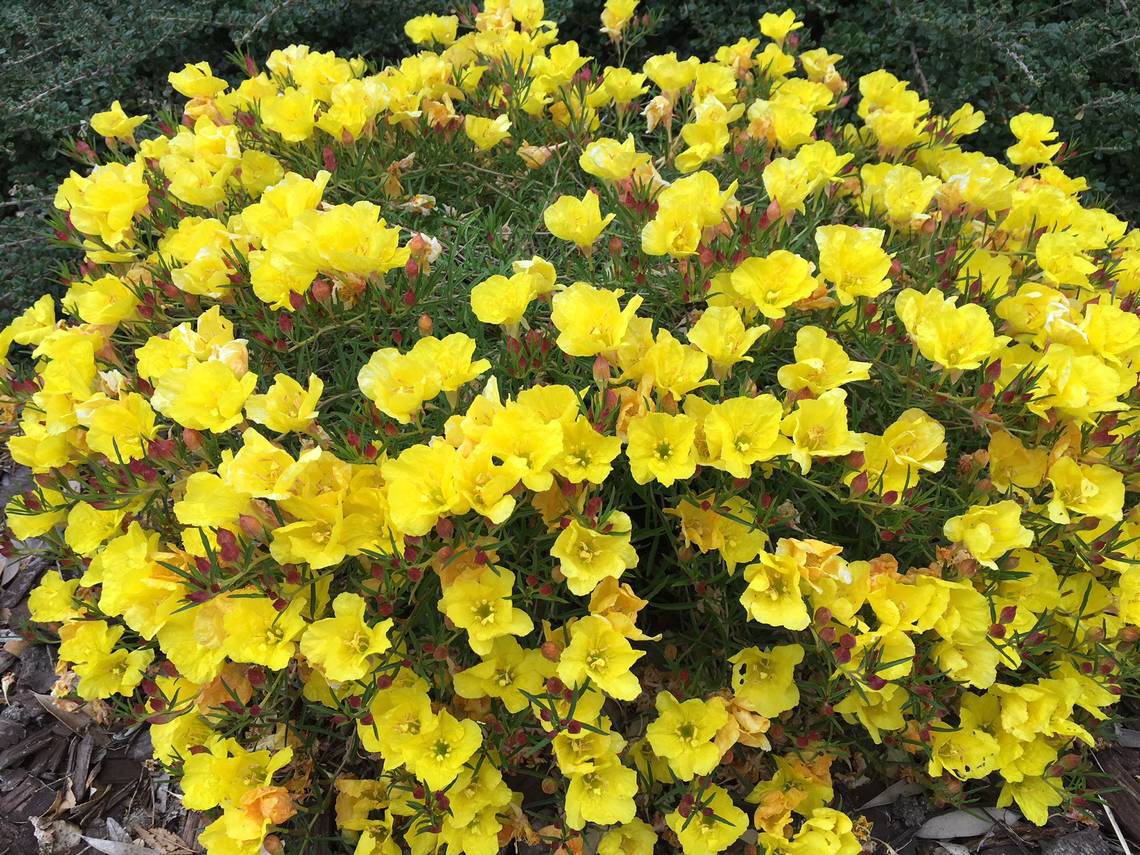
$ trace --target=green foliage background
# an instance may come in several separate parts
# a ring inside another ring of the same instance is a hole
[[[791,4],[729,0],[643,1],[642,7],[660,16],[659,30],[642,51],[678,50],[707,58],[718,45],[756,34],[756,18],[767,9],[794,8],[807,23],[812,40],[846,56],[842,69],[853,86],[859,75],[883,66],[906,78],[931,99],[936,112],[948,112],[968,100],[985,112],[990,122],[972,141],[981,149],[997,155],[1011,142],[1004,122],[1025,108],[1054,115],[1063,138],[1075,145],[1078,155],[1067,168],[1087,176],[1100,202],[1135,222],[1140,216],[1140,60],[1140,0],[792,0]],[[378,65],[397,58],[410,48],[401,28],[408,17],[424,11],[448,11],[454,4],[443,0],[9,0],[0,6],[0,187],[5,195],[0,212],[0,323],[56,281],[57,253],[44,238],[43,216],[70,164],[60,149],[66,138],[86,132],[85,120],[118,97],[127,111],[156,113],[172,103],[166,73],[188,61],[209,60],[217,72],[234,73],[224,56],[237,44],[261,58],[271,49],[298,41],[346,54],[362,54]],[[611,56],[597,29],[601,0],[547,0],[547,15],[594,56]]]

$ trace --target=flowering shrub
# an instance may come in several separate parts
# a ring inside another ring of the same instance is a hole
[[[865,774],[918,781],[942,802],[1016,804],[1031,821],[1088,805],[1083,756],[1121,695],[1135,693],[1140,615],[1140,516],[1126,495],[1136,482],[1140,234],[1106,211],[1081,205],[1082,180],[1065,174],[1051,118],[1026,113],[1014,119],[1007,166],[961,146],[985,118],[967,104],[947,118],[885,70],[861,77],[854,96],[826,48],[801,49],[794,13],[764,14],[758,37],[722,47],[711,62],[654,55],[639,72],[620,61],[652,24],[629,1],[609,0],[601,18],[615,53],[609,65],[561,41],[538,0],[498,0],[470,17],[418,16],[405,29],[422,52],[384,70],[296,45],[274,53],[235,88],[199,63],[169,76],[186,101],[181,121],[127,116],[117,103],[91,121],[106,150],[58,189],[59,238],[85,253],[59,309],[46,296],[0,334],[3,345],[32,348],[3,369],[8,449],[36,480],[6,508],[14,538],[42,537],[57,564],[31,596],[31,617],[59,635],[59,695],[149,723],[155,758],[180,779],[186,807],[214,812],[201,840],[211,854],[304,851],[495,853],[511,841],[546,842],[559,851],[716,853],[738,844],[777,853],[858,853],[867,824],[842,812],[842,786]]]

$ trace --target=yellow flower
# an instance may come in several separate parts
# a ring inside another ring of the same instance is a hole
[[[304,431],[318,416],[317,404],[324,388],[323,381],[314,374],[310,374],[307,388],[301,386],[297,381],[285,374],[277,374],[272,385],[266,393],[250,395],[245,402],[245,411],[250,419],[278,433],[286,433],[292,431]]]
[[[741,602],[750,617],[760,623],[799,631],[809,626],[810,618],[801,590],[801,563],[791,555],[761,551],[757,561],[744,569],[744,579],[749,584],[741,596]]]
[[[935,176],[925,176],[917,169],[902,164],[881,163],[864,165],[860,172],[860,179],[863,185],[862,208],[866,214],[874,210],[882,210],[893,225],[905,228],[917,227],[930,218],[925,212],[943,183]]]
[[[260,103],[261,117],[263,124],[287,142],[303,142],[312,136],[316,126],[315,117],[317,106],[313,98],[307,91],[293,87],[288,87],[273,97],[262,99]]]
[[[482,743],[482,731],[477,723],[469,719],[458,720],[446,710],[441,710],[430,725],[412,738],[404,749],[404,761],[409,770],[433,791],[442,790],[454,781]]]
[[[666,816],[666,825],[678,835],[684,855],[716,855],[729,847],[738,840],[748,827],[748,817],[734,802],[725,790],[714,784],[705,789],[701,798],[688,817],[675,810]]]
[[[245,373],[239,377],[228,365],[218,361],[207,361],[187,368],[173,369],[161,375],[151,399],[151,404],[156,410],[184,427],[221,433],[242,421],[242,408],[256,386],[257,374]]]
[[[668,761],[671,770],[680,780],[689,781],[695,776],[709,774],[720,762],[722,751],[713,740],[717,733],[728,721],[728,713],[723,699],[718,697],[702,700],[695,698],[680,702],[668,691],[659,691],[655,700],[658,716],[647,728],[646,737],[654,752]]]
[[[585,282],[576,282],[553,297],[551,319],[559,334],[556,345],[570,356],[592,356],[617,349],[644,298],[635,294],[622,309],[618,301],[624,292],[597,288]]]
[[[604,833],[598,844],[598,855],[652,855],[658,838],[650,825],[636,818],[626,824],[614,826]]]
[[[227,83],[223,80],[214,76],[208,62],[200,62],[193,64],[186,64],[181,71],[168,73],[168,82],[178,92],[188,98],[211,98],[219,94],[227,88]]]
[[[737,186],[735,182],[722,192],[715,176],[706,171],[701,171],[677,180],[657,195],[658,210],[654,217],[642,229],[642,250],[649,255],[669,255],[673,257],[683,257],[694,254],[699,246],[703,229],[718,225],[722,222],[724,209],[729,205]]]
[[[1045,449],[1033,448],[1026,448],[1017,437],[1002,430],[995,430],[991,435],[988,449],[990,478],[995,487],[1003,492],[1015,487],[1028,490],[1039,486],[1044,479],[1048,463],[1048,453]]]
[[[732,686],[734,694],[758,714],[770,718],[794,708],[799,702],[800,694],[795,680],[794,669],[804,659],[804,649],[798,644],[776,646],[765,652],[754,646],[742,650],[728,660],[733,665]]]
[[[300,651],[306,658],[320,669],[328,679],[336,681],[361,680],[370,673],[369,656],[387,651],[391,647],[387,634],[392,625],[392,620],[384,620],[371,627],[364,620],[365,602],[359,595],[345,592],[338,595],[333,602],[334,617],[322,619],[308,625],[300,641]]]
[[[630,668],[645,653],[634,649],[626,638],[617,632],[605,618],[589,615],[575,622],[570,631],[571,642],[562,652],[556,674],[569,686],[578,687],[588,680],[599,689],[617,700],[634,700],[641,692],[639,681]]]
[[[977,304],[955,305],[956,297],[943,298],[935,288],[924,293],[908,288],[900,292],[895,301],[895,310],[923,356],[945,369],[969,370],[977,368],[1009,341],[1005,336],[995,336],[992,322],[985,308]]]
[[[886,429],[881,437],[868,434],[862,434],[864,461],[861,470],[867,477],[867,486],[880,495],[895,493],[897,501],[902,499],[905,491],[916,486],[922,471],[937,472],[942,470],[946,456],[945,429],[939,423],[920,410],[911,407]],[[851,472],[844,480],[849,484],[858,476]]]
[[[145,178],[144,164],[137,160],[125,165],[114,162],[95,167],[87,178],[73,172],[61,184],[54,199],[54,207],[68,212],[71,223],[83,234],[99,237],[109,248],[115,248],[130,241],[133,236],[133,218],[149,203],[149,188]]]
[[[815,809],[790,840],[782,836],[765,833],[760,835],[759,841],[773,852],[782,855],[858,855],[863,849],[863,844],[854,832],[852,820],[842,812],[828,808],[822,807]]]
[[[600,523],[601,531],[585,527],[573,518],[567,527],[562,530],[551,549],[551,556],[559,561],[561,570],[572,593],[578,596],[589,595],[604,578],[619,578],[624,571],[637,566],[638,556],[631,544],[632,523],[628,515],[620,511],[614,511]]]
[[[819,252],[821,277],[834,286],[841,305],[850,305],[859,297],[873,299],[891,287],[891,282],[887,277],[891,267],[891,257],[881,248],[886,233],[880,229],[842,225],[829,225],[816,228],[815,239]]]
[[[569,424],[563,424],[562,432],[563,446],[560,458],[553,464],[553,468],[571,482],[576,484],[585,482],[602,484],[612,470],[612,462],[622,450],[620,438],[601,435],[584,416],[578,416]]]
[[[797,20],[795,12],[790,8],[779,14],[767,12],[759,19],[758,24],[761,33],[774,41],[778,44],[782,45],[790,33],[804,26],[802,22]]]
[[[297,246],[285,248],[286,254],[302,267],[369,276],[404,267],[410,256],[409,247],[399,247],[399,229],[388,225],[382,216],[380,207],[367,201],[358,201],[350,205],[339,205],[320,211],[302,211],[292,230],[276,236],[273,247],[280,250],[282,244],[296,242]]]
[[[1053,496],[1048,505],[1048,517],[1055,523],[1067,524],[1071,521],[1069,512],[1098,518],[1102,521],[1122,521],[1125,488],[1122,474],[1110,467],[1102,464],[1083,465],[1066,456],[1059,459],[1049,467],[1048,479],[1053,488]]]
[[[667,54],[652,56],[647,59],[644,65],[644,72],[665,93],[676,92],[686,87],[693,82],[700,63],[699,59],[695,57],[690,57],[683,61],[678,60],[675,51]]]
[[[615,215],[611,214],[601,215],[598,195],[588,190],[581,199],[566,195],[561,196],[543,211],[543,220],[549,232],[556,238],[573,242],[583,251],[590,250],[598,237]]]
[[[688,415],[670,415],[666,413],[648,413],[630,420],[628,427],[628,444],[626,450],[634,479],[639,485],[655,480],[666,486],[671,486],[675,481],[687,479],[694,474],[696,466],[696,421]]]
[[[991,505],[975,505],[970,507],[965,514],[950,518],[944,525],[944,535],[952,541],[962,543],[979,562],[986,566],[996,569],[996,560],[1013,549],[1028,547],[1033,543],[1033,533],[1021,524],[1021,508],[1014,500],[1004,500]]]
[[[415,44],[422,45],[435,42],[441,45],[450,45],[455,41],[458,27],[458,17],[453,15],[443,16],[435,14],[426,14],[409,19],[404,26],[404,32]]]
[[[621,108],[648,92],[645,82],[647,78],[645,74],[632,71],[628,68],[607,66],[604,70],[600,91]]]
[[[907,692],[895,683],[889,683],[881,690],[875,691],[861,686],[857,689],[853,690],[833,708],[849,723],[859,722],[865,728],[875,744],[881,744],[881,730],[892,731],[904,729],[905,725],[902,709],[907,699]]]
[[[707,370],[708,360],[704,353],[696,348],[682,344],[676,340],[667,329],[659,329],[655,342],[647,348],[633,367],[627,370],[627,375],[639,378],[643,388],[650,385],[660,393],[668,393],[677,402],[690,392],[702,386],[715,385],[714,381],[702,380]],[[628,363],[619,350],[619,360],[625,367]]]
[[[417,341],[409,356],[438,375],[440,388],[448,395],[450,400],[460,387],[473,380],[492,366],[487,359],[472,359],[476,346],[475,340],[463,333],[453,333],[441,339],[431,336],[426,336]]]
[[[746,328],[738,309],[733,306],[709,306],[688,332],[688,340],[706,354],[713,363],[713,370],[716,377],[722,381],[730,374],[732,366],[741,361],[752,362],[747,352],[758,339],[770,329],[766,324]]]
[[[1049,163],[1063,145],[1053,142],[1058,135],[1054,128],[1054,118],[1045,115],[1023,112],[1011,118],[1009,125],[1011,131],[1017,140],[1016,144],[1007,149],[1007,157],[1010,163],[1020,166],[1030,166]]]
[[[737,478],[749,478],[753,464],[790,452],[791,444],[787,438],[780,435],[782,405],[773,395],[763,394],[755,397],[738,397],[728,398],[708,408],[701,416],[700,432],[707,455],[707,462],[715,468],[722,469]]]
[[[509,277],[498,274],[494,275],[475,285],[471,290],[470,301],[472,309],[478,320],[484,323],[504,325],[513,336],[517,338],[519,324],[524,314],[536,295],[534,278],[527,273],[517,273]]]
[[[62,305],[88,323],[102,325],[117,325],[126,320],[132,320],[137,317],[139,298],[127,283],[118,277],[108,274],[95,279],[87,278],[74,282],[69,288],[63,300]]]
[[[119,101],[115,100],[107,111],[100,112],[93,115],[90,121],[91,127],[96,133],[108,138],[128,140],[133,140],[134,130],[147,119],[147,115],[128,117],[122,108]]]
[[[235,596],[228,599],[222,623],[225,635],[224,645],[227,656],[234,661],[257,664],[274,671],[285,669],[295,655],[297,638],[305,631],[306,623],[299,613],[303,601],[297,600],[280,612],[270,599],[263,596]]]
[[[544,681],[554,675],[554,665],[537,650],[525,650],[512,636],[502,636],[493,640],[491,650],[483,656],[483,662],[453,674],[455,691],[458,696],[471,699],[485,697],[499,698],[509,713],[517,713],[530,705],[527,694],[536,695],[542,693]]]
[[[746,299],[750,306],[769,318],[783,318],[787,307],[812,295],[818,286],[818,281],[813,274],[814,264],[786,250],[778,249],[764,257],[749,257],[731,272],[731,283],[734,291]]]
[[[777,373],[778,382],[786,389],[793,392],[806,389],[816,396],[850,382],[869,379],[870,363],[852,361],[840,345],[828,337],[822,328],[808,325],[800,328],[797,332],[794,353],[797,362],[781,366]]]
[[[601,16],[602,27],[600,31],[614,40],[619,39],[627,25],[634,16],[639,0],[606,0]],[[632,851],[626,855],[633,855]],[[612,853],[605,853],[605,855],[612,855]]]
[[[75,605],[76,590],[79,584],[79,579],[64,580],[58,571],[52,570],[45,573],[38,584],[31,592],[28,599],[28,605],[32,621],[40,623],[69,622],[83,614]]]
[[[1046,824],[1049,814],[1049,808],[1061,805],[1065,799],[1065,792],[1062,779],[1058,777],[1034,776],[1018,781],[1005,781],[996,803],[997,808],[1005,807],[1015,802],[1027,819],[1037,825],[1042,826]]]
[[[422,351],[403,354],[396,348],[382,348],[372,354],[367,364],[361,368],[358,374],[358,384],[365,397],[374,402],[379,410],[402,424],[409,424],[421,410],[424,403],[436,397],[441,390],[442,378],[434,365],[426,359],[426,353]]]
[[[388,487],[388,503],[393,525],[402,534],[419,537],[430,531],[440,517],[449,513],[461,502],[454,482],[458,467],[458,455],[453,447],[440,441],[429,445],[414,445],[402,452],[397,458],[385,461],[382,467],[383,477]]]
[[[481,150],[485,151],[490,149],[505,139],[509,138],[511,123],[507,115],[503,114],[494,119],[468,115],[464,118],[464,131],[468,138]]]
[[[145,442],[157,436],[154,413],[144,396],[133,392],[124,392],[114,399],[98,393],[75,407],[76,420],[88,429],[85,438],[89,448],[104,455],[112,462],[143,459],[146,454]]]
[[[571,776],[565,799],[566,823],[572,829],[582,829],[587,822],[606,825],[631,822],[637,809],[633,799],[637,792],[637,773],[633,770],[623,766],[615,755],[610,755],[608,761],[595,766],[591,771]]]
[[[795,410],[782,421],[781,431],[791,439],[793,446],[789,453],[805,474],[810,470],[813,458],[841,456],[863,448],[863,438],[849,430],[847,421],[846,392],[841,389],[831,389],[816,399],[805,399],[798,402]]]
[[[693,122],[682,126],[680,136],[688,147],[679,153],[674,160],[674,164],[680,173],[692,173],[710,160],[719,157],[724,151],[730,140],[727,122],[709,119]],[[714,96],[711,101],[723,108]]]
[[[68,513],[64,534],[67,545],[74,551],[84,556],[91,555],[113,534],[117,532],[125,514],[124,510],[117,508],[100,509],[84,501],[78,501]]]
[[[608,138],[599,138],[588,144],[579,157],[579,166],[587,173],[607,181],[616,182],[627,178],[637,170],[642,170],[650,164],[650,154],[636,151],[633,135],[629,134],[623,142]]]
[[[527,614],[514,606],[511,597],[516,575],[506,569],[487,566],[463,576],[446,586],[437,605],[438,610],[443,613],[459,628],[467,631],[469,643],[473,651],[482,656],[490,652],[495,639],[506,635],[523,636],[533,630],[533,622]]]

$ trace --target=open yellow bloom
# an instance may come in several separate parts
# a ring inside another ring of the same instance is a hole
[[[798,463],[805,474],[809,472],[814,458],[841,456],[863,448],[863,439],[848,428],[846,400],[846,392],[841,389],[832,389],[823,393],[819,398],[799,400],[794,411],[783,419],[781,431],[793,441],[789,454]]]
[[[467,136],[479,149],[484,151],[488,150],[509,137],[511,123],[508,116],[504,114],[492,119],[470,115],[464,116],[464,131]]]
[[[129,117],[123,110],[119,101],[115,100],[107,111],[100,112],[93,115],[90,122],[93,131],[105,137],[116,139],[133,140],[134,130],[150,116],[145,115]]]
[[[943,298],[939,291],[932,289],[924,294],[908,287],[897,296],[894,309],[924,357],[944,368],[964,370],[977,368],[1009,340],[1003,336],[995,336],[992,322],[985,308],[977,304],[955,305],[956,297]]]
[[[314,374],[309,375],[307,388],[301,386],[297,381],[285,374],[277,374],[272,385],[264,395],[250,395],[245,404],[245,410],[250,419],[280,433],[305,430],[318,416],[317,404],[324,388],[324,382]]]
[[[608,223],[613,220],[614,214],[601,215],[598,194],[588,191],[579,199],[565,195],[561,196],[543,211],[543,220],[548,230],[554,237],[572,242],[584,251],[590,249]]]
[[[776,646],[764,652],[757,647],[745,648],[730,658],[733,668],[732,685],[735,696],[743,700],[757,713],[768,718],[772,718],[787,710],[792,709],[798,704],[800,695],[794,676],[794,668],[804,659],[804,649],[798,644]]]
[[[455,41],[458,27],[458,18],[453,15],[442,16],[435,14],[425,14],[409,19],[404,26],[404,32],[415,44],[422,45],[434,42],[446,46]]]
[[[668,761],[671,770],[680,780],[687,781],[698,775],[707,775],[720,761],[722,751],[713,740],[716,734],[728,721],[728,713],[723,699],[718,697],[702,700],[695,698],[680,702],[668,691],[660,691],[655,700],[658,716],[647,728],[646,736],[655,753]]]
[[[528,634],[533,628],[533,622],[527,614],[514,606],[511,597],[515,579],[514,573],[502,568],[484,567],[447,585],[438,604],[438,610],[443,613],[458,627],[467,631],[469,643],[473,651],[481,655],[489,653],[496,638],[511,635],[518,636]]]
[[[707,455],[707,462],[714,467],[726,471],[737,478],[748,478],[754,464],[790,452],[792,443],[779,433],[783,412],[780,402],[772,395],[765,394],[754,397],[730,397],[710,407],[701,415],[700,432]]]
[[[551,550],[551,556],[561,562],[560,566],[571,592],[578,596],[588,595],[605,578],[619,578],[624,570],[637,566],[638,557],[630,542],[632,525],[629,515],[616,510],[605,519],[601,530],[586,528],[575,519],[560,533]]]
[[[746,259],[730,274],[733,290],[746,299],[750,306],[768,318],[783,318],[789,306],[812,295],[818,286],[818,282],[813,274],[814,264],[786,250],[778,249],[766,256]]]
[[[802,567],[799,561],[791,555],[761,551],[758,562],[745,567],[744,576],[748,586],[741,596],[741,602],[750,617],[760,623],[799,631],[807,627],[810,619],[801,589]]]
[[[641,692],[641,685],[630,667],[645,654],[632,648],[627,639],[616,631],[605,618],[590,615],[575,622],[570,630],[571,642],[561,654],[556,674],[568,685],[576,687],[588,680],[600,690],[618,700],[634,700]]]
[[[195,364],[187,368],[173,369],[164,373],[157,384],[150,402],[155,410],[187,428],[222,433],[242,421],[242,408],[256,386],[258,376],[250,372],[239,376],[226,364],[216,361]]]
[[[950,540],[964,544],[974,558],[986,566],[996,568],[996,560],[1011,550],[1030,546],[1033,540],[1033,533],[1021,524],[1021,508],[1014,500],[1004,500],[991,505],[973,505],[966,513],[947,520],[944,527],[944,533]]]
[[[633,135],[628,135],[623,142],[608,138],[600,138],[593,141],[585,148],[579,158],[579,165],[586,173],[608,181],[615,182],[627,178],[636,170],[642,169],[650,164],[650,154],[636,151]]]
[[[609,760],[582,774],[571,776],[565,802],[566,820],[569,827],[577,829],[583,828],[587,822],[602,824],[627,823],[633,820],[636,809],[633,797],[637,794],[637,772],[621,764],[616,755],[611,755]]]
[[[382,620],[372,627],[365,622],[365,601],[358,594],[340,593],[333,602],[334,617],[322,619],[308,625],[300,641],[300,651],[305,658],[318,667],[328,679],[336,681],[361,680],[370,672],[369,657],[386,651],[390,645],[387,634],[392,624],[392,620]]]
[[[797,361],[780,367],[777,376],[780,385],[792,392],[806,389],[816,396],[847,383],[868,379],[871,365],[867,363],[853,361],[838,343],[833,340],[819,327],[807,325],[797,331],[794,355]]]
[[[666,815],[666,824],[677,834],[685,855],[716,855],[735,843],[748,827],[748,816],[733,803],[731,796],[722,788],[714,784],[709,786],[690,817],[685,817],[676,810]]]
[[[891,267],[891,258],[881,247],[886,233],[880,229],[842,225],[828,225],[817,228],[815,238],[819,251],[821,277],[835,287],[837,296],[843,305],[851,305],[857,297],[874,298],[891,287],[891,282],[887,277]]]
[[[649,413],[631,420],[628,427],[628,445],[625,453],[629,460],[634,479],[643,484],[655,479],[665,486],[670,486],[676,481],[690,477],[695,472],[696,462],[695,438],[697,425],[694,419],[686,415],[670,415],[666,413]]]
[[[554,296],[551,318],[559,333],[557,343],[559,348],[571,356],[592,356],[617,349],[644,298],[634,294],[623,309],[618,302],[623,292],[598,288],[584,282],[576,282]]]
[[[688,332],[688,340],[702,350],[713,363],[713,370],[718,379],[726,378],[734,364],[743,361],[752,362],[747,352],[760,337],[770,329],[766,324],[746,328],[739,310],[733,306],[709,306]]]

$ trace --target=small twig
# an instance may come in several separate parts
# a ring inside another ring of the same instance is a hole
[[[1126,839],[1115,817],[1114,813],[1108,803],[1102,800],[1100,804],[1113,829],[1119,843],[1125,855],[1133,855],[1133,851]],[[1093,758],[1101,772],[1107,776],[1108,774],[1101,763],[1097,755],[1093,753]]]
[[[909,50],[915,72],[924,95],[929,95],[930,87],[923,71],[916,47],[913,41],[908,39]],[[895,0],[891,0],[890,4],[895,15],[900,20],[903,16]]]
[[[919,82],[924,94],[929,95],[929,85],[921,66],[915,44],[912,42],[908,42],[910,52],[916,73],[917,73]]]
[[[1012,48],[1007,45],[1003,45],[1004,51],[1014,62],[1034,86],[1039,86],[1038,81],[1024,61],[1018,54],[1014,52]]]
[[[283,9],[291,5],[295,0],[285,0],[271,8],[249,27],[237,41],[239,44],[243,44],[258,30],[273,17]]]

